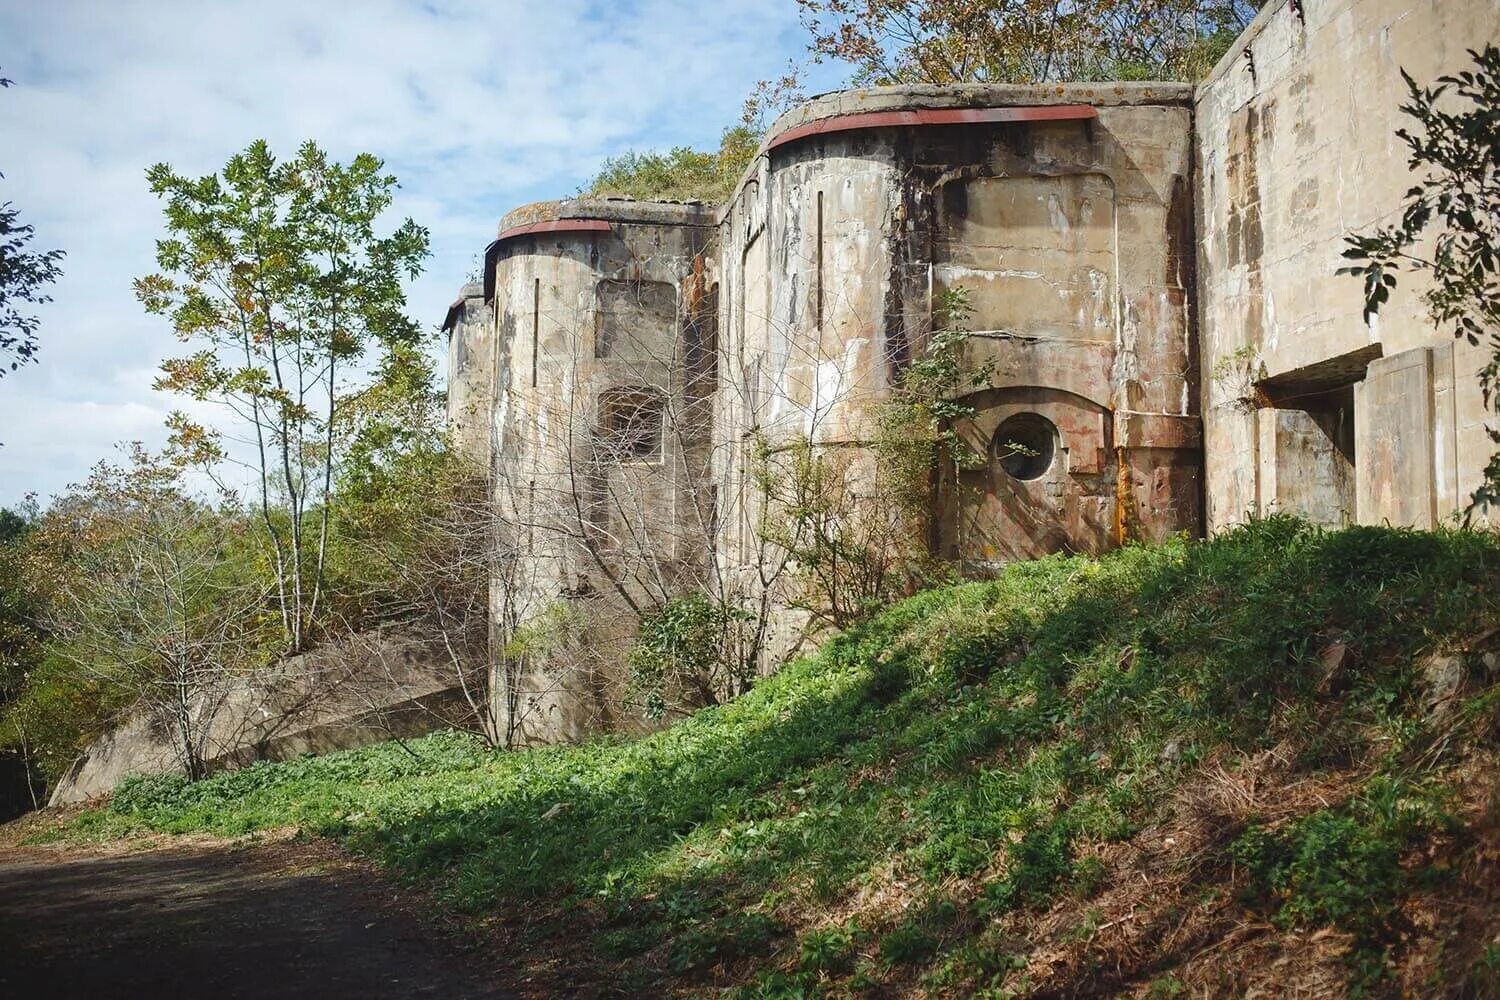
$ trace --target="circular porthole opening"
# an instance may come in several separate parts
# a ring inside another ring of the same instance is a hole
[[[994,453],[1004,471],[1013,478],[1023,481],[1035,480],[1043,476],[1052,466],[1057,448],[1057,429],[1049,420],[1035,413],[1024,413],[1012,416],[1003,421],[996,431],[993,443]]]

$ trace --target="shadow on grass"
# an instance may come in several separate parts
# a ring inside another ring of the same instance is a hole
[[[443,809],[357,832],[353,840],[411,877],[440,878],[454,902],[473,911],[528,898],[598,904],[605,923],[658,925],[664,934],[701,932],[754,906],[796,893],[827,900],[846,894],[890,860],[930,882],[981,872],[1009,854],[1021,877],[998,883],[998,906],[1035,904],[1072,872],[1068,844],[1075,836],[1125,837],[1151,808],[1151,791],[1175,770],[1160,757],[1168,739],[1201,750],[1217,742],[1251,747],[1275,736],[1277,715],[1311,695],[1320,678],[1318,652],[1336,640],[1359,651],[1359,672],[1343,680],[1355,693],[1380,691],[1384,708],[1412,697],[1410,657],[1495,616],[1497,552],[1491,536],[1363,528],[1321,533],[1289,518],[1272,518],[1206,543],[1131,550],[1101,560],[1053,559],[1014,568],[1000,580],[922,595],[835,639],[815,658],[795,665],[744,699],[639,742],[566,749],[497,802]],[[738,930],[721,947],[698,942],[704,962],[732,954]],[[1350,711],[1370,711],[1356,696]]]
[[[1040,904],[1076,879],[1072,843],[1125,838],[1158,808],[1159,793],[1198,756],[1221,744],[1252,748],[1283,734],[1325,681],[1319,651],[1338,642],[1355,652],[1347,676],[1338,679],[1345,712],[1365,718],[1412,711],[1414,654],[1498,620],[1500,552],[1493,535],[1366,528],[1324,532],[1288,517],[1273,516],[1206,542],[1128,549],[1097,560],[1057,557],[1009,567],[998,579],[919,594],[847,632],[729,705],[707,710],[648,738],[522,752],[488,762],[456,755],[454,768],[371,780],[351,755],[344,780],[364,783],[332,789],[315,761],[292,786],[268,772],[235,795],[235,774],[180,791],[188,802],[214,800],[228,823],[238,810],[258,823],[282,810],[377,857],[401,878],[434,882],[453,905],[475,913],[537,903],[566,916],[536,933],[598,935],[605,962],[625,960],[681,975],[774,948],[787,931],[773,915],[789,903],[816,908],[896,871],[929,896],[954,878],[980,877],[986,885],[976,906],[994,911]],[[158,826],[174,814],[146,796],[138,808]],[[974,913],[954,911],[949,925],[967,926]],[[326,795],[313,810],[297,797]]]

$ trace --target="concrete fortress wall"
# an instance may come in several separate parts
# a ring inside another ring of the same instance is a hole
[[[708,556],[706,513],[700,501],[709,426],[700,370],[713,353],[712,327],[702,322],[707,295],[705,250],[712,236],[712,211],[701,206],[581,199],[525,206],[502,219],[500,238],[487,250],[485,294],[494,302],[493,480],[497,513],[520,560],[513,573],[495,582],[491,617],[498,623],[551,622],[542,650],[524,658],[524,672],[507,678],[509,713],[521,739],[572,738],[596,728],[618,728],[623,676],[620,656],[642,608],[663,602]]]
[[[1476,375],[1485,352],[1434,328],[1420,297],[1424,284],[1408,274],[1374,322],[1364,324],[1357,282],[1337,275],[1346,234],[1394,222],[1410,182],[1405,147],[1393,133],[1407,121],[1397,112],[1406,95],[1401,68],[1423,83],[1469,64],[1466,51],[1500,37],[1500,4],[1486,0],[1272,0],[1197,92],[1196,113],[1199,260],[1208,529],[1219,530],[1253,511],[1290,510],[1332,525],[1351,522],[1429,527],[1465,508],[1493,448],[1484,431],[1485,412]]]
[[[862,445],[873,439],[872,406],[885,399],[903,363],[926,347],[936,302],[945,288],[963,289],[972,308],[968,361],[994,365],[991,382],[968,397],[978,416],[963,432],[990,464],[967,475],[980,506],[961,510],[953,490],[943,513],[942,555],[982,566],[1059,551],[1099,552],[1129,537],[1159,538],[1179,530],[1198,531],[1199,432],[1191,322],[1191,87],[1165,84],[1117,84],[1108,86],[888,88],[828,95],[780,119],[723,215],[719,234],[725,378],[720,383],[720,434],[762,432],[773,444],[803,435],[824,446]],[[1000,468],[996,445],[1011,418],[1029,419],[1046,437],[1051,459],[1020,480]],[[751,551],[741,538],[728,540],[729,554]],[[725,524],[743,533],[747,518],[729,515]],[[743,487],[725,494],[747,503]]]
[[[978,415],[960,430],[991,462],[945,493],[933,549],[975,571],[1056,551],[1100,552],[1124,541],[1217,530],[1255,511],[1291,510],[1332,525],[1352,520],[1429,526],[1463,506],[1490,452],[1476,377],[1481,353],[1432,328],[1410,278],[1370,328],[1362,322],[1359,283],[1335,276],[1345,233],[1387,221],[1409,183],[1398,127],[1402,66],[1422,80],[1460,68],[1468,48],[1498,34],[1495,0],[1273,0],[1205,83],[874,88],[819,96],[777,121],[731,199],[716,212],[703,205],[580,199],[529,206],[507,216],[487,254],[483,289],[468,287],[450,312],[450,414],[464,448],[491,465],[500,520],[517,532],[520,574],[495,578],[491,611],[498,626],[583,607],[591,629],[566,652],[536,658],[506,691],[523,739],[558,739],[621,724],[622,657],[643,611],[707,573],[755,577],[750,457],[757,439],[780,445],[798,439],[868,457],[874,414],[906,361],[925,348],[943,289],[963,288],[971,304],[969,361],[994,364],[991,380],[966,398]],[[667,414],[659,445],[611,462],[597,456],[643,399]],[[1022,472],[1003,466],[996,445],[1027,433],[1044,454]]]

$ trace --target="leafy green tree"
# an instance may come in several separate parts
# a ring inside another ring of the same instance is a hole
[[[336,435],[341,456],[335,487],[335,514],[330,559],[330,609],[351,632],[391,625],[409,611],[405,563],[412,559],[411,546],[420,544],[424,527],[442,516],[458,464],[446,433],[444,395],[436,386],[432,360],[421,345],[393,344],[378,363],[372,381],[346,396]]]
[[[67,522],[42,515],[30,497],[19,508],[0,510],[0,754],[10,754],[21,761],[30,780],[31,806],[41,806],[46,783],[60,779],[88,743],[105,729],[119,705],[112,700],[117,691],[86,675],[57,653],[57,639],[48,624],[54,599],[74,586],[77,569],[67,561],[66,549],[57,547],[55,530],[41,530],[45,524],[54,529]]]
[[[143,715],[155,731],[165,735],[188,779],[206,775],[213,726],[237,678],[272,658],[277,635],[264,616],[268,587],[239,552],[245,521],[233,508],[217,509],[185,491],[183,463],[170,452],[158,457],[134,445],[125,464],[99,463],[86,481],[55,502],[36,528],[38,546],[46,546],[64,567],[65,585],[53,588],[46,609],[53,652],[83,677],[94,678],[119,710],[109,721],[116,724],[126,715]]]
[[[664,153],[630,151],[603,161],[598,175],[588,184],[587,193],[596,196],[621,196],[643,200],[665,200],[718,202],[729,196],[758,148],[760,133],[741,123],[724,131],[719,151],[699,151],[686,146],[676,147]]]
[[[0,545],[15,544],[22,540],[30,530],[38,515],[36,497],[29,494],[16,508],[0,508]]]
[[[0,355],[10,360],[0,364],[0,377],[6,370],[13,371],[33,360],[38,348],[37,331],[40,323],[27,307],[49,302],[52,298],[41,289],[57,280],[61,273],[58,263],[65,254],[59,250],[35,252],[26,249],[34,234],[34,227],[20,222],[18,211],[8,201],[0,205]]]
[[[589,193],[597,195],[615,195],[647,200],[693,200],[707,198],[720,186],[716,154],[681,146],[664,153],[629,151],[603,161],[598,174],[589,185]]]
[[[305,649],[323,605],[340,422],[347,397],[346,383],[372,344],[393,345],[417,343],[420,330],[404,313],[403,279],[417,276],[428,253],[428,232],[408,218],[387,234],[377,233],[377,222],[391,203],[397,183],[374,155],[359,154],[346,164],[334,162],[315,143],[305,143],[291,161],[278,161],[263,140],[231,158],[221,173],[192,179],[161,163],[147,171],[151,191],[163,199],[168,236],[156,244],[159,272],[136,281],[137,296],[150,313],[169,317],[179,337],[197,350],[164,363],[157,387],[225,406],[249,431],[262,531],[267,544],[287,648]],[[178,413],[171,418],[174,445],[209,467],[226,458],[219,435]]]
[[[1203,77],[1261,5],[1257,0],[797,0],[814,59],[830,58],[852,64],[859,85],[986,83],[1024,83],[1116,79],[1195,79]]]
[[[440,475],[440,468],[452,459],[445,423],[445,396],[437,382],[426,338],[415,342],[390,344],[376,367],[372,381],[347,395],[336,431],[341,453],[337,493],[346,524],[365,523],[372,527],[424,505],[430,498],[423,479]]]
[[[0,709],[0,746],[23,762],[33,782],[33,806],[41,806],[46,785],[63,777],[85,747],[106,728],[116,706],[108,704],[109,693],[94,678],[81,675],[70,662],[43,649],[39,659],[28,667],[13,698]]]
[[[35,598],[30,589],[25,574],[23,544],[37,519],[33,504],[30,509],[13,510],[9,508],[0,509],[0,707],[13,700],[23,686],[26,673],[40,659],[43,635],[37,619]]]
[[[484,469],[471,467],[451,445],[445,424],[445,402],[424,344],[392,344],[378,366],[373,381],[348,398],[340,428],[344,456],[338,478],[337,547],[332,589],[340,619],[358,631],[377,627],[385,641],[393,637],[421,646],[431,663],[439,664],[466,707],[457,712],[447,704],[430,709],[435,725],[467,729],[494,746],[505,745],[510,737],[499,691],[500,665],[490,659],[490,596],[492,580],[504,580],[489,481]],[[411,682],[408,676],[394,670],[386,679],[398,690]],[[413,692],[413,702],[425,712],[425,702]]]
[[[1365,321],[1376,315],[1397,285],[1397,273],[1427,273],[1430,282],[1422,297],[1434,322],[1474,345],[1488,343],[1491,353],[1479,376],[1485,403],[1500,412],[1500,244],[1500,47],[1490,44],[1482,51],[1468,50],[1476,67],[1438,78],[1435,86],[1421,86],[1403,70],[1409,97],[1400,109],[1413,123],[1395,133],[1409,149],[1408,165],[1418,179],[1402,199],[1400,221],[1365,234],[1348,235],[1344,258],[1364,262],[1338,270],[1364,279]],[[1474,507],[1500,502],[1500,456],[1498,452],[1487,465],[1484,482],[1471,499]],[[1489,429],[1490,439],[1500,446],[1500,430]]]
[[[34,226],[20,222],[18,210],[8,201],[0,204],[0,376],[33,360],[38,347],[37,334],[39,322],[29,308],[52,300],[43,290],[61,276],[59,263],[66,254],[59,250],[38,252],[27,249],[34,236]],[[10,87],[13,81],[0,76],[0,88]]]
[[[21,760],[28,775],[34,774],[34,742],[27,727],[12,724],[10,708],[25,692],[28,681],[42,659],[45,635],[40,623],[37,603],[25,575],[23,545],[35,519],[35,506],[33,501],[19,510],[0,509],[0,757],[8,751]],[[39,803],[33,798],[33,808]]]
[[[449,447],[424,447],[390,450],[381,464],[378,477],[367,481],[346,500],[341,529],[347,542],[347,565],[360,567],[356,578],[348,578],[345,593],[365,593],[370,607],[366,616],[386,627],[389,634],[423,647],[464,701],[465,708],[457,714],[447,705],[432,709],[434,724],[471,730],[493,747],[508,743],[507,717],[502,711],[500,665],[490,659],[490,590],[495,575],[503,572],[488,479],[482,469],[471,468]],[[398,689],[408,681],[394,673],[387,679]]]

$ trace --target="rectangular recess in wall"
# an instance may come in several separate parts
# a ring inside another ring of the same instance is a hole
[[[816,273],[815,328],[821,331],[823,324],[824,302],[824,193],[820,190],[817,194],[816,239]]]
[[[956,179],[943,183],[935,192],[938,221],[934,250],[934,291],[960,287],[969,294],[973,330],[1043,340],[1091,341],[1112,346],[1116,340],[1116,262],[1115,191],[1112,179],[1102,173],[990,176]]]
[[[683,326],[684,354],[691,391],[701,394],[713,391],[717,377],[718,323],[720,292],[718,283],[713,283],[698,303],[696,309],[687,319]]]
[[[538,384],[539,343],[539,314],[540,278],[534,280],[533,299],[533,337],[531,367],[531,386],[535,388]]]
[[[596,283],[594,355],[596,359],[616,358],[641,364],[660,360],[671,356],[673,335],[677,320],[677,290],[671,283],[657,281],[608,279]]]
[[[661,393],[651,388],[623,389],[615,388],[606,391],[599,398],[600,428],[599,438],[612,464],[624,461],[650,460],[660,458],[663,449],[665,404]]]

